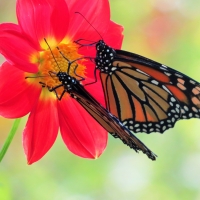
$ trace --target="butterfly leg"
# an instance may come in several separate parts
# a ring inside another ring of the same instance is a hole
[[[46,84],[42,82],[39,82],[43,88],[46,87]]]
[[[58,100],[60,101],[65,93],[65,91],[64,89],[62,93],[59,97],[58,95],[56,91],[57,90],[54,91]]]
[[[95,67],[94,74],[94,79],[96,79],[92,82],[88,83],[83,86],[85,86],[89,85],[94,84],[97,82],[96,69]]]
[[[92,46],[96,44],[97,44],[97,42],[93,42],[92,41],[84,39],[79,39],[73,42],[77,44],[81,47],[78,48],[81,48],[87,46]],[[92,43],[88,44],[83,44],[79,42],[82,41],[92,42]]]
[[[50,92],[54,91],[58,88],[64,85],[62,84],[56,86],[52,88],[51,89],[48,85],[47,87]]]
[[[42,82],[38,82],[42,85],[43,89],[45,87],[47,87],[50,92],[54,91],[58,100],[61,100],[65,92],[65,91],[64,89],[62,93],[59,97],[56,91],[56,89],[64,85],[61,84],[55,87],[51,88],[44,83]]]
[[[74,73],[77,77],[82,78],[78,81],[82,81],[86,79],[85,78],[81,76],[76,73],[76,70],[78,66],[78,65],[77,63],[74,69]]]
[[[60,96],[58,94],[56,91],[56,89],[64,85],[62,84],[59,85],[54,87],[52,88],[51,89],[48,85],[47,87],[50,92],[54,91],[58,100],[61,100],[65,92],[65,91],[64,89]]]

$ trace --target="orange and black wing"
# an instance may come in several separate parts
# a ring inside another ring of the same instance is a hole
[[[156,159],[156,155],[147,147],[129,130],[115,117],[110,113],[95,100],[81,85],[77,85],[75,90],[74,88],[71,92],[70,91],[71,96],[77,100],[92,117],[103,127],[113,136],[122,140],[122,142],[128,146],[136,151],[141,151],[145,154],[151,159],[154,160]]]
[[[136,151],[136,152],[141,151],[145,154],[151,159],[154,160],[156,159],[156,155],[147,147],[136,137],[132,134],[130,130],[125,127],[119,120],[110,113],[95,100],[84,88],[79,82],[79,81],[64,72],[60,72],[56,74],[56,75],[61,83],[61,84],[53,88],[48,89],[55,92],[58,99],[61,100],[65,92],[69,93],[71,97],[75,99],[94,119],[112,135],[116,138],[118,138],[122,140],[122,142],[128,146]],[[61,96],[58,96],[56,90],[56,89],[60,87],[64,87],[64,89]]]
[[[173,69],[149,59],[136,54],[120,50],[115,50],[108,46],[102,41],[97,42],[97,52],[96,63],[97,67],[100,71],[100,76],[105,96],[107,109],[123,123],[129,129],[134,132],[147,132],[145,133],[157,132],[161,133],[168,129],[173,127],[176,122],[180,119],[200,118],[200,84],[189,77]]]

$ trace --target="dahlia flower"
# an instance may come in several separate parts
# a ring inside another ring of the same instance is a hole
[[[20,118],[28,114],[29,115],[23,134],[23,145],[27,158],[28,164],[35,162],[42,158],[52,146],[56,139],[60,127],[61,134],[62,138],[68,149],[73,153],[84,158],[96,158],[100,156],[104,150],[107,144],[107,133],[80,105],[67,94],[65,94],[61,101],[58,101],[54,93],[49,92],[47,88],[43,88],[39,81],[51,87],[58,85],[58,80],[49,76],[49,71],[58,72],[59,69],[55,61],[56,60],[62,71],[67,71],[68,63],[57,50],[57,46],[69,60],[75,60],[79,58],[87,56],[94,57],[95,53],[95,48],[86,47],[80,48],[74,41],[81,39],[95,41],[99,41],[99,33],[106,43],[115,48],[120,48],[123,39],[122,32],[123,28],[110,20],[110,10],[108,0],[87,0],[83,1],[73,0],[17,0],[16,9],[18,24],[8,23],[0,24],[0,53],[7,59],[0,68],[0,115],[7,118]],[[89,81],[94,78],[94,63],[89,60],[79,60],[79,64],[75,73]],[[86,87],[92,94],[96,98],[103,104],[103,92],[99,82]],[[71,66],[69,74],[76,77],[74,70],[74,65]],[[45,42],[44,37],[51,48],[52,54],[49,50],[48,46]],[[75,12],[82,13],[83,17]]]

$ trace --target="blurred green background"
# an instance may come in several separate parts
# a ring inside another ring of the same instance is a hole
[[[142,134],[136,135],[151,149],[158,155],[157,161],[153,162],[141,153],[137,154],[124,145],[119,141],[110,136],[107,149],[99,159],[95,160],[88,160],[77,157],[69,152],[59,136],[53,147],[42,160],[30,166],[26,164],[26,160],[22,148],[22,132],[27,118],[24,118],[23,122],[0,166],[0,199],[3,200],[34,200],[38,199],[57,200],[99,200],[103,199],[110,200],[122,199],[127,200],[142,200],[146,199],[151,200],[175,200],[179,199],[186,200],[200,200],[200,119],[185,120],[179,121],[173,129],[167,131],[163,134],[154,133],[150,135]],[[123,25],[125,29],[124,34],[125,36],[123,45],[123,49],[137,53],[155,60],[172,67],[200,81],[200,1],[194,0],[123,0],[110,0],[112,19],[116,22]],[[15,11],[15,0],[0,0],[0,23],[5,22],[16,22]],[[13,120],[0,118],[0,147],[2,146],[12,125]],[[3,57],[0,57],[0,64],[4,61]]]

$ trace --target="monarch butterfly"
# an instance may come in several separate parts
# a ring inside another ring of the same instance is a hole
[[[75,78],[69,75],[70,65],[75,61],[71,62],[60,52],[63,56],[68,62],[68,71],[66,72],[59,71],[58,73],[49,71],[51,72],[48,73],[53,77],[53,76],[57,76],[61,84],[58,85],[52,88],[51,89],[48,85],[47,87],[51,92],[54,91],[58,99],[60,101],[65,93],[65,92],[69,93],[71,97],[77,101],[96,121],[110,133],[113,137],[121,139],[124,144],[125,144],[136,151],[136,152],[141,151],[145,154],[151,159],[156,161],[156,155],[147,147],[136,137],[114,116],[96,101],[84,88],[80,83],[80,81]],[[59,97],[56,91],[56,89],[57,89],[61,87],[65,88]],[[39,82],[42,84],[42,88],[46,86],[45,83]],[[76,69],[78,65],[74,68]],[[50,48],[51,53],[53,54],[51,50]],[[48,43],[47,44],[49,47]]]
[[[104,41],[101,40],[93,44],[96,44],[96,59],[95,57],[96,68],[99,72],[100,77],[105,97],[106,105],[107,109],[115,116],[130,130],[136,133],[141,132],[149,133],[154,132],[158,132],[162,133],[166,130],[173,127],[177,121],[181,119],[200,118],[200,83],[199,83],[187,76],[171,68],[142,56],[122,50],[116,50],[106,45]],[[76,43],[81,45],[78,41]]]

